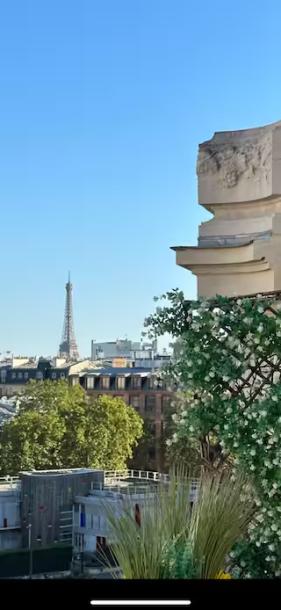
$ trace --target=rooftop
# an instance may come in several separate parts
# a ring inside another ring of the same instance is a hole
[[[104,367],[99,369],[83,371],[81,374],[84,375],[84,374],[98,376],[103,375],[112,376],[121,375],[125,376],[138,375],[145,377],[153,373],[154,369],[151,367],[108,367],[106,368]]]
[[[72,469],[65,469],[43,470],[23,471],[19,474],[26,476],[62,476],[76,474],[84,474],[96,472],[102,472],[101,470],[89,468],[74,468]]]

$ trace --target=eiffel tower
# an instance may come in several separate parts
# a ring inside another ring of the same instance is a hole
[[[72,297],[72,285],[70,279],[70,274],[69,272],[68,281],[65,286],[66,292],[65,312],[63,329],[62,338],[59,348],[59,356],[72,360],[79,360],[79,354],[74,332],[73,318]]]

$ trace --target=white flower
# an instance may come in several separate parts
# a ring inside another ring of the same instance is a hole
[[[191,424],[189,427],[189,431],[192,432],[194,431],[194,428]]]
[[[244,318],[244,323],[247,325],[251,325],[252,321],[252,319],[247,317]]]
[[[250,451],[250,455],[255,456],[256,454],[256,450],[255,449],[251,449]]]
[[[251,472],[252,471],[255,471],[255,466],[252,464],[250,467]]]
[[[272,401],[277,402],[278,402],[278,397],[275,395],[272,396]]]

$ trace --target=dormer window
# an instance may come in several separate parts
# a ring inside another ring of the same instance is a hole
[[[135,389],[140,389],[142,384],[142,380],[141,376],[132,376],[132,387]]]
[[[104,376],[102,377],[101,378],[101,388],[104,389],[110,389],[110,377],[108,376]]]
[[[122,390],[125,389],[125,377],[123,376],[117,376],[116,381],[116,386],[118,390]]]
[[[86,388],[89,389],[94,389],[94,377],[88,376],[86,379]]]

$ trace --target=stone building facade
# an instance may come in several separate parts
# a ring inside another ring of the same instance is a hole
[[[191,271],[197,278],[198,297],[210,297],[219,294],[228,296],[247,295],[281,290],[281,121],[267,126],[251,129],[215,133],[212,139],[200,144],[197,164],[198,186],[198,201],[213,215],[212,219],[202,223],[199,228],[198,245],[194,247],[186,246],[175,246],[177,264]]]

